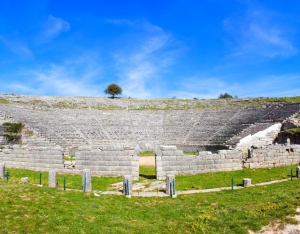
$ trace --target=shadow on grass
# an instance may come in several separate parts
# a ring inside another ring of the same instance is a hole
[[[144,178],[147,179],[156,179],[156,175],[149,175],[143,174],[139,174],[139,176]]]

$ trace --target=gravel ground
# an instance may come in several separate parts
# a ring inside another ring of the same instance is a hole
[[[299,223],[297,224],[286,224],[282,229],[281,225],[281,221],[280,220],[276,220],[272,222],[268,225],[264,227],[258,232],[255,233],[258,234],[300,234],[300,215],[295,215],[297,216],[290,217],[294,219]],[[300,207],[298,207],[296,211],[299,213],[300,213]],[[250,231],[247,233],[251,234],[255,234],[254,232]]]
[[[139,165],[142,166],[155,166],[155,156],[148,156],[146,157],[140,157],[139,160]]]

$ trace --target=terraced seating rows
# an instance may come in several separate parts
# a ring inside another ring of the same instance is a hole
[[[99,146],[105,144],[119,144],[133,146],[139,143],[150,143],[184,145],[222,145],[227,144],[231,145],[237,141],[233,138],[241,133],[246,134],[248,129],[254,124],[261,123],[279,122],[297,112],[300,111],[300,104],[271,105],[258,107],[244,107],[210,109],[164,110],[131,110],[135,107],[141,107],[141,105],[147,105],[147,101],[142,100],[118,99],[114,100],[110,99],[104,101],[105,99],[67,97],[62,99],[58,97],[54,98],[44,97],[39,98],[31,96],[27,97],[26,101],[32,104],[26,105],[20,102],[20,97],[16,95],[14,104],[6,105],[0,105],[0,113],[12,117],[15,121],[19,121],[23,123],[37,134],[64,148],[67,153],[69,149],[83,145],[88,145]],[[168,101],[151,101],[151,105],[155,105],[162,109],[169,105]],[[93,107],[102,105],[111,106],[118,106],[117,110],[98,110]],[[178,100],[177,105],[182,106],[187,105],[184,100]],[[54,108],[60,105],[67,105],[73,108]],[[265,125],[261,124],[257,129],[261,130]],[[255,127],[250,131],[256,131]]]

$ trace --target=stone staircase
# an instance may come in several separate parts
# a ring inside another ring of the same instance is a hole
[[[232,147],[236,146],[240,141],[242,139],[249,135],[252,135],[269,127],[273,125],[275,123],[268,122],[266,123],[256,123],[249,125],[248,126],[248,127],[244,129],[238,134],[232,137],[228,140],[227,140],[225,144]]]

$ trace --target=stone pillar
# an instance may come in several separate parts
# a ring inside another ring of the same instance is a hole
[[[290,140],[291,139],[287,138],[287,141],[286,145],[289,146],[290,146]]]
[[[172,198],[176,198],[177,197],[175,189],[175,175],[173,174],[167,174],[166,177],[166,194],[170,195]]]
[[[132,179],[133,181],[132,175],[124,175],[123,178],[123,195],[124,193],[126,197],[130,198],[132,193]]]
[[[5,164],[4,163],[0,163],[0,178],[5,178]]]
[[[92,191],[92,187],[91,174],[90,169],[84,169],[82,173],[82,187],[84,192],[90,192]]]
[[[251,179],[249,178],[244,178],[243,181],[243,187],[247,187],[251,186]]]
[[[22,179],[21,177],[21,182],[24,183],[28,183],[28,177],[23,177]]]
[[[49,172],[48,185],[49,187],[54,188],[57,186],[57,182],[56,171],[54,170],[50,170]]]
[[[296,178],[300,178],[300,167],[299,165],[296,169]]]

